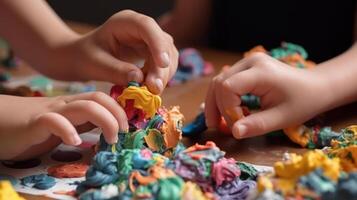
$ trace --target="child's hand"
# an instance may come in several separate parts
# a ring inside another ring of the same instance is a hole
[[[63,96],[51,98],[39,97],[34,98],[26,97],[19,97],[0,95],[0,105],[1,109],[0,122],[0,145],[2,150],[0,153],[0,160],[17,159],[25,159],[37,156],[48,151],[57,145],[62,141],[66,144],[71,145],[78,145],[82,142],[78,134],[92,129],[96,127],[102,128],[105,140],[109,143],[114,143],[118,140],[117,135],[118,131],[128,131],[127,117],[124,111],[117,102],[106,94],[99,92],[93,92],[69,96]]]
[[[130,81],[145,82],[151,92],[157,94],[161,92],[176,71],[178,60],[178,52],[174,45],[172,37],[162,30],[152,18],[129,10],[122,11],[114,15],[101,26],[93,31],[84,35],[80,35],[74,32],[67,26],[60,19],[49,7],[44,1],[26,2],[19,0],[0,1],[0,26],[12,28],[0,29],[0,34],[10,42],[17,55],[24,59],[40,72],[55,79],[84,81],[91,80],[107,81],[124,86]],[[133,64],[133,58],[139,57],[146,60],[145,70],[141,70]]]
[[[206,98],[205,107],[206,120],[208,127],[217,127],[221,115],[225,118],[227,122],[232,129],[233,135],[237,138],[251,137],[289,126],[299,124],[326,110],[330,104],[332,92],[327,91],[327,79],[314,70],[309,70],[294,68],[283,63],[262,53],[258,53],[238,62],[229,69],[218,75],[212,82]],[[260,97],[262,110],[246,117],[242,118],[242,113],[240,96],[250,93]]]
[[[113,16],[101,26],[95,30],[83,36],[77,36],[67,42],[59,45],[55,50],[54,61],[57,62],[40,69],[44,73],[58,79],[73,80],[92,80],[109,81],[116,84],[125,85],[130,81],[145,82],[151,92],[158,94],[162,92],[167,83],[176,71],[178,59],[178,53],[174,45],[172,37],[163,31],[153,19],[147,16],[131,11],[121,11]],[[145,76],[141,70],[130,61],[134,57],[138,57],[146,59],[147,75]]]

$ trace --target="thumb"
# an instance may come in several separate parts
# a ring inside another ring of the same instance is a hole
[[[111,55],[105,52],[100,52],[95,56],[93,65],[96,67],[92,70],[88,70],[87,73],[89,73],[89,78],[93,80],[104,81],[113,82],[111,83],[122,85],[126,85],[130,81],[143,82],[143,74],[141,70],[134,64],[119,60]]]
[[[284,127],[286,126],[287,120],[288,118],[284,117],[284,112],[280,107],[276,107],[265,110],[255,113],[241,119],[234,123],[232,130],[233,136],[238,139],[256,136],[264,134]]]

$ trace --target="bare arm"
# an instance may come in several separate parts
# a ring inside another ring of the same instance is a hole
[[[331,109],[342,105],[357,101],[357,42],[351,48],[344,53],[332,59],[322,63],[315,69],[317,73],[322,74],[326,79],[328,84],[327,86],[329,89],[328,99],[331,99],[327,106],[327,109]]]
[[[66,26],[63,22],[44,1],[40,0],[33,1],[15,0],[0,0],[0,26],[4,28],[0,28],[0,35],[6,38],[11,44],[17,54],[35,66],[39,68],[49,65],[49,61],[55,59],[52,53],[58,46],[63,45],[64,41],[70,41],[78,37],[76,34]]]
[[[39,0],[32,1],[20,0],[0,0],[0,26],[5,28],[1,28],[0,35],[4,36],[12,45],[18,55],[27,61],[40,72],[52,78],[63,80],[87,81],[92,80],[107,81],[124,86],[130,81],[145,82],[149,89],[156,94],[161,93],[168,82],[175,72],[177,66],[178,54],[171,37],[161,29],[157,23],[150,17],[128,10],[121,11],[111,17],[101,26],[89,33],[82,35],[73,32],[52,10],[45,1]],[[145,58],[145,65],[148,69],[148,73],[144,76],[143,72],[129,59],[133,57]]]

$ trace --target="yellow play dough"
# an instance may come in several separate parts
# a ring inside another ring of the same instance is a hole
[[[9,181],[0,181],[0,200],[26,200],[23,197],[19,196],[17,192],[14,189]]]

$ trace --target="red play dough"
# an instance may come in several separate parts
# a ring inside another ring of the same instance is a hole
[[[110,95],[113,99],[117,100],[117,99],[121,94],[124,88],[123,87],[118,85],[114,85],[111,89],[110,91]]]
[[[84,177],[87,170],[89,166],[87,164],[83,163],[71,163],[69,164],[63,164],[52,166],[47,169],[48,174],[51,176],[58,178],[73,178]]]
[[[227,135],[232,135],[232,133],[228,126],[227,125],[227,124],[223,117],[222,116],[218,129],[219,131]]]

